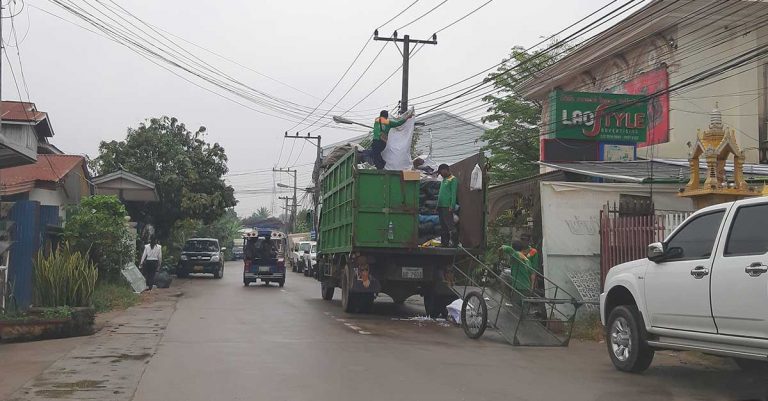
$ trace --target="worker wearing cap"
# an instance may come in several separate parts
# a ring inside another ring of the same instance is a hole
[[[389,119],[389,114],[387,110],[382,110],[379,117],[375,119],[373,130],[373,138],[370,155],[376,168],[380,170],[384,168],[386,164],[381,155],[386,146],[387,137],[391,128],[400,126],[413,116],[413,115],[410,111],[405,114],[405,118],[401,119]]]

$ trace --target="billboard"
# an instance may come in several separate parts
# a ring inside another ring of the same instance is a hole
[[[647,122],[647,136],[646,140],[637,146],[642,147],[669,142],[670,110],[670,99],[668,91],[669,85],[669,77],[666,67],[662,67],[639,75],[625,83],[613,88],[612,92],[635,95],[647,95],[658,94],[648,99]]]
[[[599,141],[630,142],[646,142],[647,120],[647,104],[645,96],[620,94],[553,91],[550,95],[549,104],[550,120],[549,118],[550,130],[554,138]]]

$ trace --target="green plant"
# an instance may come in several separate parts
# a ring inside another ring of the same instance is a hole
[[[135,258],[134,247],[131,236],[125,223],[127,215],[126,209],[120,201],[114,196],[96,195],[83,199],[79,205],[73,207],[68,211],[66,224],[64,230],[64,240],[70,243],[73,249],[89,256],[101,272],[101,279],[111,280],[119,278],[119,272],[124,266]]]
[[[100,313],[116,310],[123,310],[128,308],[137,304],[139,300],[139,295],[135,293],[128,285],[122,282],[109,283],[105,282],[101,282],[96,285],[93,297],[93,305],[97,312]]]
[[[48,307],[68,306],[72,307],[91,306],[93,294],[98,276],[98,271],[95,265],[88,257],[72,248],[69,244],[65,243],[46,255],[41,249],[34,262],[33,280],[34,302],[35,306]]]

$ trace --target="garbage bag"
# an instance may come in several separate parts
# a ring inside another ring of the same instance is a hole
[[[413,118],[407,120],[404,124],[398,127],[390,129],[387,141],[386,147],[382,153],[382,158],[386,161],[385,170],[411,170],[413,165],[410,155],[415,121]]]
[[[471,175],[470,186],[470,190],[475,191],[479,191],[483,189],[483,177],[482,170],[479,165],[476,164],[473,170]]]
[[[461,324],[461,310],[463,303],[463,299],[457,299],[446,307],[448,314],[448,319],[456,323],[457,324]]]
[[[157,272],[155,276],[155,285],[159,288],[169,288],[171,284],[172,278],[168,272],[168,268],[164,268]]]

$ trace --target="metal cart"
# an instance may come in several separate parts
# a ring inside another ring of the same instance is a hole
[[[453,282],[451,286],[455,294],[463,300],[461,311],[461,325],[468,338],[476,339],[481,337],[488,327],[493,328],[512,345],[529,346],[567,346],[570,339],[577,311],[583,305],[587,303],[576,298],[534,269],[528,267],[522,276],[526,277],[535,276],[535,282],[544,283],[544,288],[539,290],[526,290],[524,285],[518,281],[521,274],[509,273],[509,264],[501,263],[495,267],[484,263],[464,248],[460,248],[467,255],[460,262],[453,265]],[[512,269],[521,267],[513,265]]]

